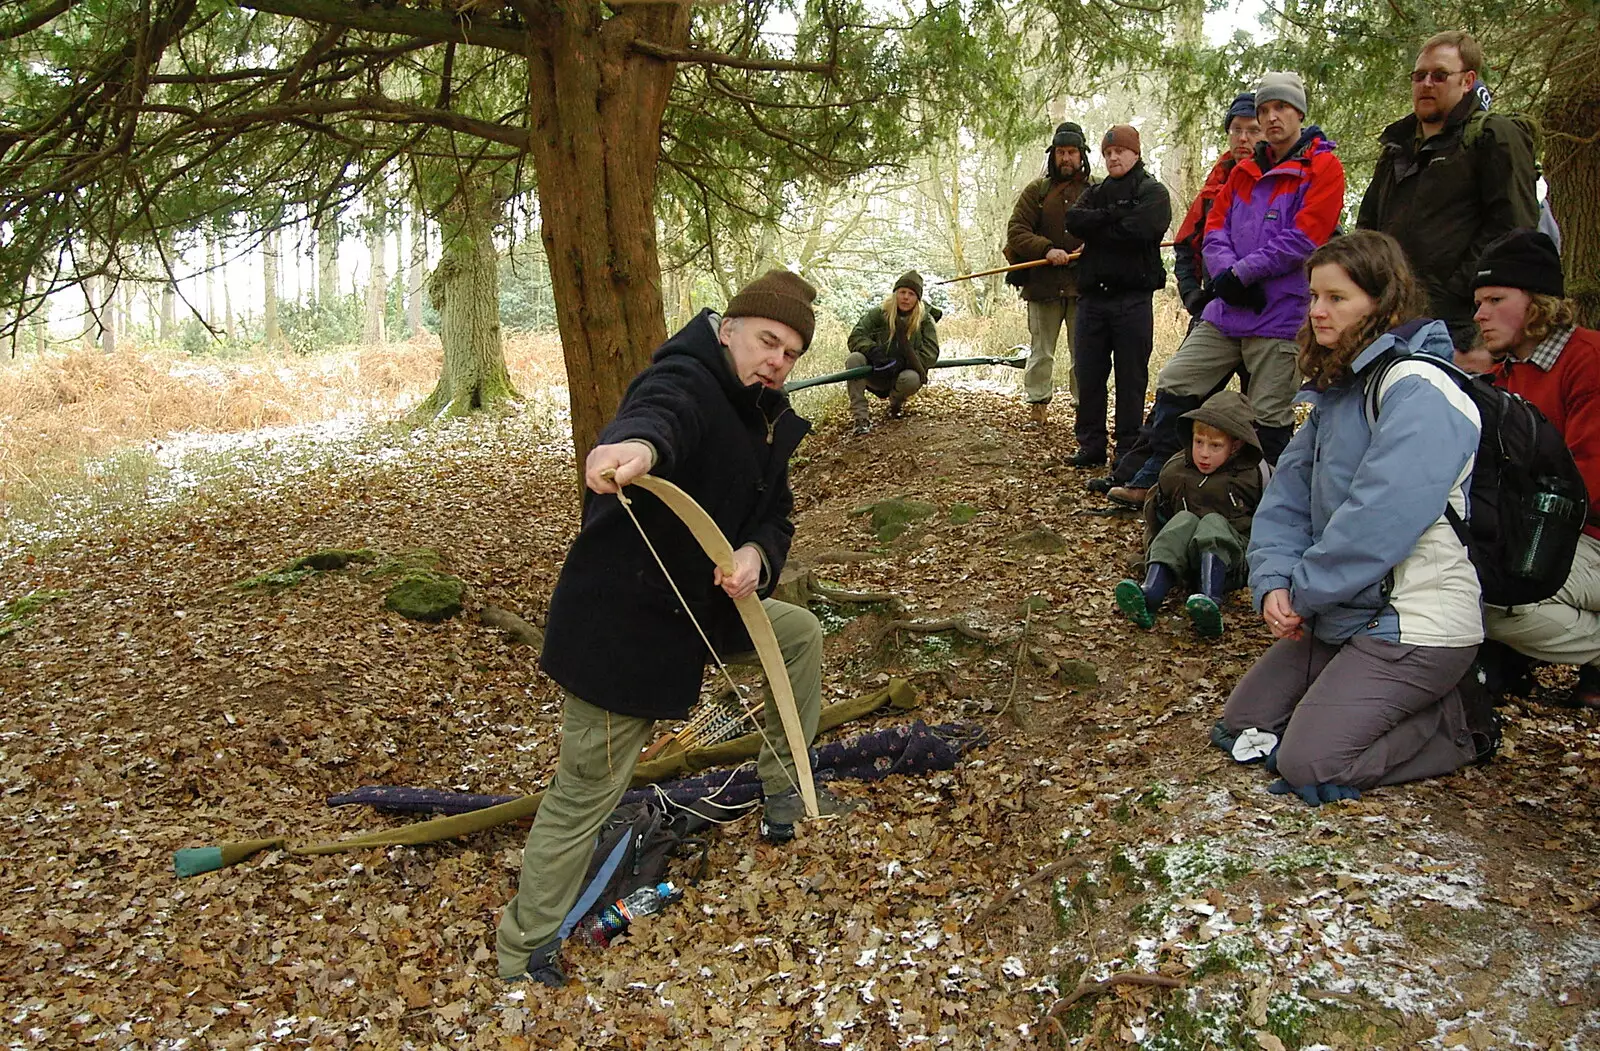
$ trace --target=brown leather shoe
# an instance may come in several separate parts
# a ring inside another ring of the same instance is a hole
[[[1035,402],[1030,404],[1030,421],[1034,424],[1042,426],[1048,422],[1048,416],[1049,402]]]
[[[1115,486],[1106,493],[1107,498],[1114,503],[1129,507],[1142,508],[1150,488],[1139,488],[1124,486]]]

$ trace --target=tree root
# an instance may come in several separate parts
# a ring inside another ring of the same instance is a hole
[[[1168,988],[1180,988],[1185,983],[1181,978],[1138,972],[1120,972],[1098,982],[1081,982],[1071,993],[1057,1001],[1048,1012],[1046,1018],[1053,1021],[1068,1011],[1077,1002],[1088,997],[1100,995],[1119,985],[1135,985]],[[1045,1041],[1041,1029],[1041,1044]]]
[[[1069,857],[1060,859],[1024,878],[989,904],[981,908],[975,913],[971,922],[976,923],[984,922],[990,917],[1019,896],[1023,890],[1030,886],[1055,876],[1076,863],[1076,859]]]
[[[880,603],[888,606],[897,613],[903,611],[905,602],[899,597],[890,593],[874,592],[859,592],[832,588],[813,580],[810,591],[814,597],[836,604],[867,604]]]
[[[989,645],[995,644],[996,640],[994,636],[972,626],[965,615],[959,615],[954,617],[931,621],[896,620],[888,623],[878,637],[880,642],[890,634],[900,630],[924,633],[935,633],[945,631],[954,631],[969,639]]]
[[[538,649],[543,649],[544,637],[539,629],[515,614],[496,606],[489,605],[483,607],[479,613],[480,621],[486,625],[496,628],[508,634],[516,641]]]
[[[1013,723],[1020,729],[1027,730],[1031,720],[1031,713],[1026,702],[1018,702],[1017,698],[1023,664],[1028,652],[1027,642],[1031,623],[1032,608],[1025,610],[1024,623],[1019,637],[1011,684],[1007,699],[993,721],[998,721],[1001,714],[1009,714]]]

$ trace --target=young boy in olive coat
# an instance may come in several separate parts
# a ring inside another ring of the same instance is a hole
[[[1143,584],[1128,578],[1114,588],[1118,607],[1139,627],[1153,627],[1154,613],[1167,593],[1180,583],[1193,582],[1196,586],[1185,607],[1199,634],[1212,639],[1222,635],[1221,600],[1229,588],[1243,585],[1247,569],[1244,560],[1253,515],[1262,496],[1268,471],[1264,467],[1250,403],[1244,395],[1230,388],[1213,395],[1199,408],[1182,415],[1180,426],[1192,429],[1187,446],[1168,460],[1143,504],[1147,573]]]

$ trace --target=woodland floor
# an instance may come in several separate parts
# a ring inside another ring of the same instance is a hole
[[[1012,1047],[1041,1043],[1159,1048],[1600,1047],[1600,720],[1530,700],[1508,708],[1506,745],[1492,765],[1314,810],[1266,793],[1261,769],[1238,767],[1205,743],[1224,696],[1267,640],[1238,595],[1223,642],[1201,643],[1175,614],[1143,633],[1116,615],[1109,591],[1137,555],[1138,525],[1084,491],[1064,422],[1026,433],[1019,398],[941,383],[868,438],[849,438],[836,414],[800,449],[795,557],[834,585],[900,594],[915,620],[962,616],[999,638],[992,647],[951,634],[884,633],[881,610],[828,609],[827,684],[836,697],[865,693],[891,674],[910,677],[926,699],[918,718],[987,724],[995,741],[950,773],[839,788],[866,806],[848,819],[809,827],[785,850],[760,844],[751,819],[719,830],[708,879],[609,951],[573,950],[568,989],[511,987],[494,977],[495,913],[512,892],[524,831],[511,826],[449,844],[307,858],[276,852],[188,881],[173,878],[173,850],[256,837],[335,838],[400,820],[323,803],[328,794],[375,783],[520,793],[543,785],[556,757],[557,693],[528,652],[468,616],[425,627],[381,610],[379,587],[354,571],[323,573],[278,592],[231,585],[319,547],[432,548],[482,601],[537,616],[576,524],[569,452],[525,417],[481,421],[412,434],[371,432],[288,479],[245,474],[141,523],[99,527],[77,542],[13,550],[0,563],[0,603],[38,591],[59,592],[0,643],[0,1034],[8,1047]],[[879,544],[856,508],[883,495],[917,497],[939,510],[892,543]],[[1088,994],[1047,1022],[1052,1006],[1086,982],[1125,972],[1177,979],[1176,989],[1125,983]],[[1072,657],[1095,665],[1099,684],[1067,687],[1049,666]],[[1008,888],[1057,865],[992,911]]]

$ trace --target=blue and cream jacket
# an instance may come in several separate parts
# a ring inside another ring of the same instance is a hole
[[[1325,391],[1301,393],[1314,408],[1281,457],[1256,514],[1248,554],[1250,585],[1258,611],[1267,593],[1286,587],[1293,607],[1317,638],[1338,644],[1359,633],[1401,644],[1460,648],[1479,644],[1483,637],[1479,582],[1466,550],[1444,515],[1447,500],[1464,518],[1481,423],[1475,405],[1446,372],[1423,361],[1400,362],[1385,373],[1375,421],[1366,397],[1377,363],[1386,352],[1424,353],[1450,361],[1453,347],[1445,324],[1430,321],[1404,326],[1377,339],[1352,361],[1351,374]]]

